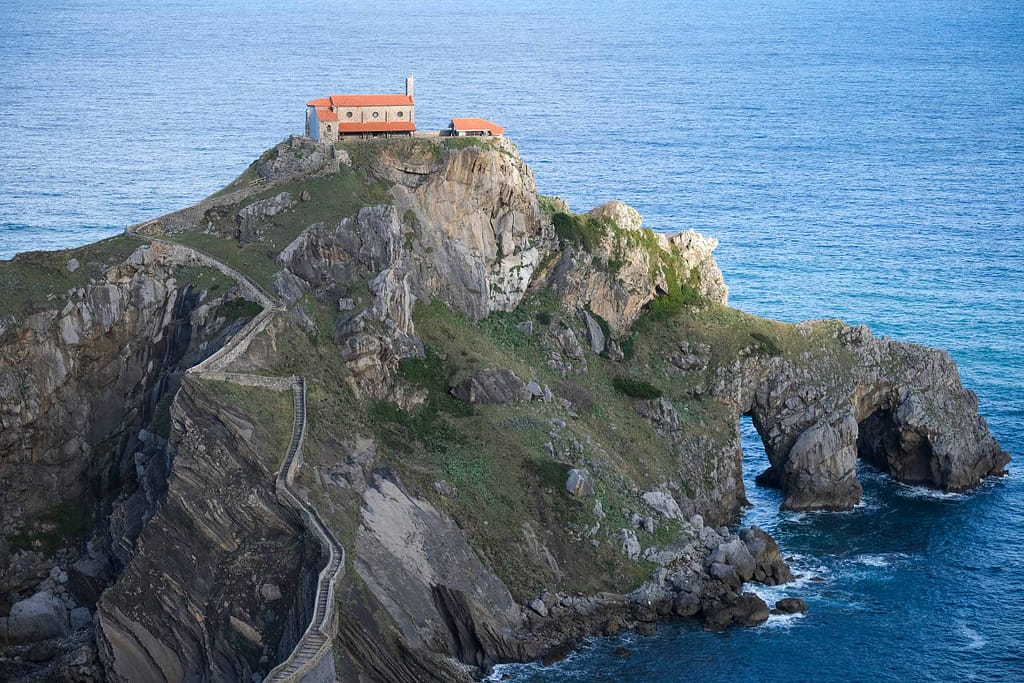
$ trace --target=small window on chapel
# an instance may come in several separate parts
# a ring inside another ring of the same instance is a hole
[[[404,117],[404,112],[400,111],[397,112],[397,117],[400,118]]]
[[[376,119],[377,118],[379,117],[379,112],[375,111],[372,113],[372,117]]]
[[[348,111],[346,114],[347,119],[348,118],[352,118],[353,117],[353,113],[352,111]]]
[[[331,126],[329,123],[326,127],[326,131],[329,132],[331,132]]]

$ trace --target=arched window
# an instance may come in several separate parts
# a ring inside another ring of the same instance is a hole
[[[331,131],[331,126],[329,123],[326,127],[326,130],[329,134]]]

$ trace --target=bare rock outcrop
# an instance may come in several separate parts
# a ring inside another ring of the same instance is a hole
[[[520,612],[503,583],[485,567],[459,531],[458,527],[427,502],[413,497],[396,482],[384,476],[376,476],[363,493],[362,519],[356,535],[353,567],[373,599],[380,604],[397,626],[406,643],[413,648],[439,649],[460,662],[483,668],[509,659],[505,642],[520,624]],[[342,640],[348,656],[358,661],[367,657],[358,647],[357,632],[367,627],[354,622],[358,615],[342,613]],[[465,674],[452,669],[450,661],[447,665],[449,680],[464,680]],[[402,676],[393,680],[419,680]],[[365,668],[368,662],[362,661],[358,667]]]
[[[709,301],[726,304],[728,290],[711,253],[718,244],[716,239],[688,231],[673,235],[643,230],[641,216],[635,209],[617,201],[610,201],[590,211],[587,215],[613,227],[605,229],[590,250],[578,249],[564,250],[549,275],[551,285],[570,308],[587,309],[607,322],[613,337],[625,333],[640,315],[647,304],[657,296],[667,293],[670,286],[660,255],[661,250],[679,257],[677,265],[686,281],[691,279],[696,290]]]
[[[290,192],[284,191],[272,196],[248,204],[239,210],[236,215],[236,220],[238,225],[237,238],[241,246],[262,240],[270,218],[286,211],[292,206],[293,202]]]
[[[486,369],[475,372],[469,377],[452,388],[451,392],[454,397],[467,403],[483,403],[506,404],[528,401],[532,398],[532,393],[524,382],[512,371],[505,369]]]

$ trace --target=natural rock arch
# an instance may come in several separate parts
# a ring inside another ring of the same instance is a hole
[[[764,444],[771,466],[757,477],[757,483],[782,489],[786,494],[783,510],[846,510],[860,502],[862,489],[856,473],[860,457],[901,482],[952,491],[970,489],[986,476],[1003,474],[1009,458],[991,435],[984,419],[978,415],[977,396],[962,387],[955,364],[946,352],[871,336],[867,328],[839,326],[836,333],[846,360],[840,365],[833,357],[800,369],[783,357],[751,358],[734,366],[736,381],[722,381],[717,390],[731,395],[738,415],[749,415]]]

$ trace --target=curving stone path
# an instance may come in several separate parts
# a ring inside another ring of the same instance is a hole
[[[335,584],[343,569],[345,557],[344,549],[314,507],[299,496],[294,488],[295,475],[302,462],[302,447],[307,427],[305,378],[300,376],[278,377],[230,372],[225,369],[246,351],[253,338],[265,330],[277,315],[287,308],[248,277],[217,259],[196,249],[133,231],[130,227],[125,233],[169,252],[186,263],[196,261],[216,269],[237,282],[244,293],[262,305],[263,310],[234,335],[223,347],[203,361],[188,369],[187,373],[198,377],[275,390],[291,390],[293,394],[293,422],[291,438],[286,455],[276,475],[275,486],[278,500],[300,516],[308,530],[315,535],[328,559],[318,576],[315,598],[310,622],[287,659],[270,671],[264,681],[279,683],[295,683],[308,679],[333,679],[332,643],[335,633]],[[327,676],[321,669],[326,666],[331,670]]]

